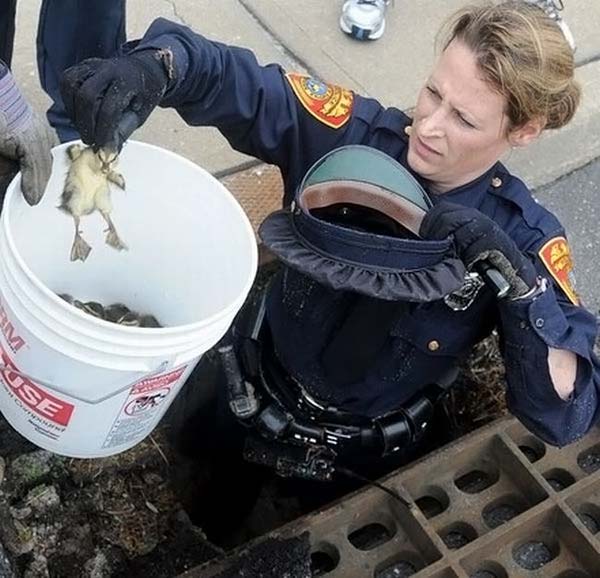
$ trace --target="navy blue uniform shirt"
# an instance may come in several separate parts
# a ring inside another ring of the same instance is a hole
[[[326,332],[333,295],[315,286],[284,292],[285,282],[300,282],[290,270],[273,290],[275,297],[289,299],[287,313],[272,320],[274,341],[292,340],[292,347],[281,348],[282,363],[298,378],[313,377],[316,392],[349,410],[373,416],[394,408],[457,361],[496,326],[499,330],[506,369],[507,397],[511,411],[532,431],[552,444],[563,445],[583,435],[599,418],[600,365],[592,350],[598,327],[594,316],[570,300],[560,283],[556,283],[539,255],[544,246],[564,250],[558,239],[566,235],[557,219],[534,201],[525,185],[499,163],[475,181],[443,195],[443,199],[476,208],[497,222],[535,264],[541,277],[549,279],[547,290],[534,299],[496,302],[487,290],[482,290],[473,304],[462,312],[453,310],[443,301],[414,307],[392,326],[386,352],[363,382],[335,391],[327,391],[327,383],[319,383],[313,355],[322,344],[312,342]],[[285,185],[284,203],[289,203],[303,175],[313,163],[331,149],[348,144],[361,144],[380,149],[406,166],[407,135],[404,130],[411,120],[396,108],[384,108],[376,101],[319,82],[287,75],[278,65],[260,66],[251,51],[212,42],[180,25],[161,19],[155,21],[134,50],[163,47],[172,50],[175,73],[161,106],[174,107],[189,125],[217,127],[233,148],[280,167]],[[577,372],[574,395],[566,401],[560,398],[553,387],[548,368],[548,347],[570,350],[577,355]],[[322,291],[324,300],[308,314],[298,315],[308,291]],[[328,106],[321,110],[313,106],[320,98]],[[307,93],[299,92],[300,82],[307,82]],[[303,330],[311,331],[309,340]]]

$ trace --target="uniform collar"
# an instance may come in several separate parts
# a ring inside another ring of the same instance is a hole
[[[488,192],[501,190],[503,182],[502,177],[507,171],[500,162],[497,162],[486,172],[472,181],[443,194],[437,195],[431,192],[428,185],[428,181],[413,171],[410,167],[407,160],[408,152],[408,146],[405,146],[400,155],[399,161],[413,176],[426,191],[429,195],[431,200],[435,206],[441,199],[471,207],[478,208],[482,205]],[[409,123],[405,126],[403,131],[407,142],[412,128],[412,118]],[[494,182],[497,178],[498,184]]]
[[[502,165],[499,161],[486,172],[472,181],[445,193],[437,195],[429,192],[428,181],[410,169],[407,160],[408,146],[403,151],[400,161],[410,172],[429,194],[431,200],[434,205],[443,200],[452,202],[471,207],[478,208],[483,204],[487,194],[490,190],[499,190],[499,187],[492,187],[492,180],[499,175],[503,176],[505,172]]]
[[[478,208],[482,205],[488,193],[492,187],[492,182],[498,172],[501,164],[497,163],[486,172],[472,181],[445,193],[436,195],[430,193],[430,197],[434,205],[441,200],[447,201],[471,207]]]

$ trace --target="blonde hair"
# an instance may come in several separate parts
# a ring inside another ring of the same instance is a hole
[[[453,40],[460,41],[473,51],[484,78],[492,88],[505,97],[507,104],[506,113],[510,122],[509,130],[522,126],[530,120],[539,119],[545,122],[544,128],[553,129],[566,125],[572,118],[579,104],[581,91],[579,85],[574,79],[574,54],[557,24],[540,9],[521,0],[516,0],[494,5],[475,5],[464,8],[452,16],[443,28],[438,39],[445,50]]]

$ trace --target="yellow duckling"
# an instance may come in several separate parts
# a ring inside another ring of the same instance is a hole
[[[110,217],[110,213],[112,209],[109,183],[111,182],[125,190],[125,181],[122,175],[116,171],[118,154],[101,148],[96,152],[90,147],[75,144],[67,147],[67,155],[71,161],[71,165],[67,174],[59,208],[70,214],[74,218],[75,234],[70,256],[71,261],[86,260],[91,250],[89,244],[83,239],[79,228],[81,216],[88,215],[98,209],[108,226],[105,242],[118,250],[128,249],[126,245],[122,242]]]

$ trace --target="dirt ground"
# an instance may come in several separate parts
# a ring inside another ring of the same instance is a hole
[[[0,576],[33,578],[40,577],[88,577],[93,578],[142,576],[152,578],[173,576],[222,552],[210,544],[199,528],[193,526],[178,500],[171,477],[174,462],[160,429],[133,449],[111,458],[88,460],[64,458],[39,449],[24,440],[3,421],[0,427],[0,479],[0,539],[12,570],[3,569],[0,560]]]

